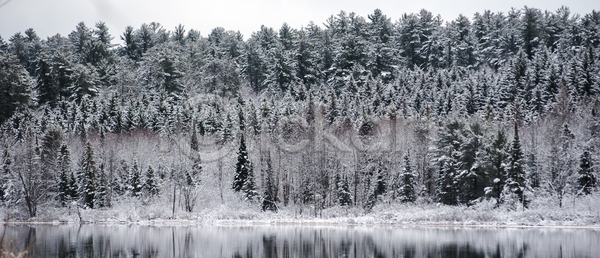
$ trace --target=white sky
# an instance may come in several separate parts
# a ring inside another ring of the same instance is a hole
[[[301,1],[295,0],[179,0],[9,0],[0,0],[0,34],[6,42],[15,32],[22,32],[32,27],[40,37],[45,38],[59,33],[65,36],[75,29],[76,25],[82,21],[90,28],[98,21],[104,21],[109,26],[109,31],[115,39],[112,43],[121,43],[119,38],[128,24],[138,29],[141,24],[155,21],[161,23],[165,29],[172,31],[180,23],[185,26],[186,31],[192,28],[200,31],[203,36],[207,36],[214,27],[223,27],[228,30],[240,30],[246,39],[252,32],[259,30],[262,24],[277,29],[286,22],[296,29],[312,21],[321,26],[330,15],[337,14],[342,10],[356,13],[364,17],[378,8],[395,22],[404,13],[415,13],[424,8],[436,15],[440,14],[445,21],[453,20],[461,13],[472,19],[474,13],[488,10],[507,13],[511,7],[521,8],[525,5],[543,10],[554,11],[564,4],[573,12],[583,15],[595,10],[600,10],[600,0],[574,0],[570,1],[548,0],[506,0],[502,1],[478,0],[456,0],[452,1],[432,0],[308,0]]]

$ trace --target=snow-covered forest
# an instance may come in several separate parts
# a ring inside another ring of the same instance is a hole
[[[467,207],[486,205],[491,209],[570,208],[581,198],[600,198],[597,188],[600,159],[600,11],[573,15],[566,6],[553,12],[526,7],[505,13],[483,12],[446,21],[426,10],[392,18],[377,10],[365,17],[343,11],[328,18],[324,24],[309,23],[304,27],[261,28],[245,38],[238,32],[215,27],[207,36],[181,25],[170,30],[153,21],[138,28],[127,27],[122,35],[112,36],[105,23],[77,24],[69,35],[57,35],[41,40],[32,28],[0,40],[0,203],[11,217],[23,219],[82,210],[107,210],[130,207],[154,209],[160,218],[195,212],[240,207],[270,212],[279,211],[318,216],[324,211],[350,209],[368,213],[377,207],[405,203],[405,207],[434,204]]]

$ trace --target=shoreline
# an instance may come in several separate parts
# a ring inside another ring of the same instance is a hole
[[[453,206],[428,203],[403,204],[399,203],[383,203],[375,206],[370,213],[359,207],[346,207],[336,206],[320,210],[310,206],[291,205],[280,208],[278,212],[262,212],[259,207],[242,202],[230,202],[226,204],[202,203],[194,212],[188,212],[178,209],[173,213],[165,201],[146,205],[136,203],[133,199],[115,203],[111,208],[91,209],[82,209],[71,206],[67,207],[45,206],[37,217],[26,218],[20,209],[0,209],[0,214],[4,214],[0,222],[5,225],[136,225],[159,226],[290,226],[305,227],[318,226],[353,227],[387,227],[484,228],[551,228],[600,230],[600,211],[597,195],[580,200],[562,208],[554,207],[549,203],[534,203],[528,210],[506,205],[495,207],[490,203],[482,203],[472,206]]]
[[[571,229],[594,230],[600,230],[600,225],[552,225],[548,224],[544,225],[511,224],[485,223],[455,223],[447,222],[425,223],[395,222],[391,223],[381,222],[365,222],[357,221],[352,218],[343,218],[340,220],[315,219],[289,220],[203,220],[162,219],[139,221],[86,221],[82,222],[72,221],[7,221],[1,222],[2,226],[32,225],[35,226],[92,225],[103,226],[132,226],[173,227],[193,227],[204,226],[227,227],[255,227],[272,226],[277,227],[281,226],[302,227],[350,227],[403,228],[461,228],[466,229],[470,228],[475,229]]]

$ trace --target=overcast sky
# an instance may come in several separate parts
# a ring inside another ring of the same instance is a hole
[[[163,25],[165,29],[172,30],[180,23],[184,25],[186,30],[197,29],[204,37],[215,27],[223,27],[228,30],[240,30],[246,39],[263,24],[277,29],[285,22],[297,29],[311,21],[322,26],[326,18],[341,11],[354,12],[365,17],[378,8],[395,22],[404,13],[412,13],[424,8],[436,15],[440,14],[445,21],[453,20],[461,13],[472,19],[474,13],[488,10],[507,13],[511,7],[521,8],[525,5],[543,10],[554,11],[564,4],[573,12],[585,15],[593,10],[600,10],[600,0],[573,0],[569,1],[547,0],[530,0],[526,1],[512,0],[497,1],[481,0],[456,0],[452,1],[432,0],[307,0],[302,1],[294,0],[178,0],[41,0],[0,0],[0,34],[6,42],[15,32],[22,32],[31,27],[43,38],[59,33],[65,36],[75,29],[76,25],[82,21],[90,28],[98,21],[104,21],[115,39],[114,43],[121,43],[119,38],[128,24],[138,29],[141,24],[156,21]]]

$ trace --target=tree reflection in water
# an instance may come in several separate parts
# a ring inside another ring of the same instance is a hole
[[[26,250],[30,257],[238,257],[286,258],[291,257],[593,257],[600,253],[600,231],[592,229],[504,228],[495,229],[483,228],[394,228],[371,226],[344,227],[272,226],[241,227],[231,226],[189,226],[183,227],[120,225],[60,225],[56,226],[42,225],[13,225],[4,228],[4,248],[9,247],[18,252]]]

